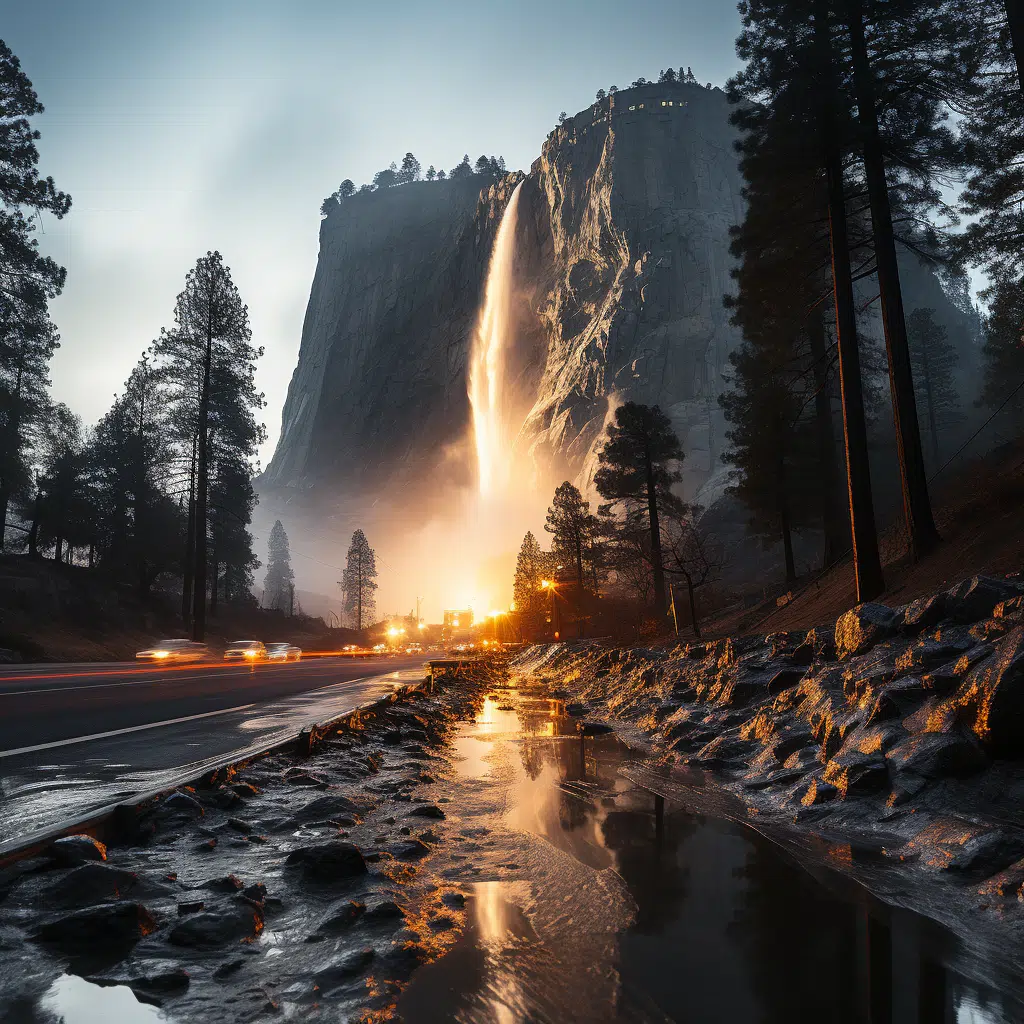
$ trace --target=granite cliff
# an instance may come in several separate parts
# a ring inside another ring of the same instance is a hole
[[[514,298],[504,379],[516,456],[552,476],[590,484],[603,425],[618,403],[628,399],[660,404],[670,415],[686,452],[683,486],[688,499],[715,500],[725,483],[725,422],[718,404],[730,353],[741,341],[722,303],[730,288],[729,228],[742,217],[742,186],[725,93],[693,84],[665,83],[618,91],[563,122],[550,133],[528,174],[417,182],[355,195],[334,209],[321,225],[321,249],[275,455],[261,482],[261,491],[329,504],[359,502],[365,493],[385,500],[426,477],[469,482],[475,475],[467,385],[468,356],[496,232],[510,195],[522,180],[515,227]],[[913,261],[905,270],[908,309],[926,302],[961,335],[957,313],[930,271]]]

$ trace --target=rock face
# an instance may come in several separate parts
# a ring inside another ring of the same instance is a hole
[[[728,354],[738,341],[721,302],[729,284],[728,230],[741,217],[740,181],[725,95],[696,85],[664,84],[620,91],[569,119],[550,134],[524,183],[519,207],[514,274],[518,307],[509,367],[509,405],[523,429],[517,449],[543,463],[554,463],[585,479],[592,473],[594,444],[612,407],[624,399],[659,403],[670,412],[688,453],[686,471],[694,487],[720,468],[723,428],[716,400]],[[467,357],[497,225],[520,175],[498,181],[474,175],[454,181],[414,183],[351,197],[322,222],[320,256],[304,324],[299,359],[287,396],[277,451],[263,478],[261,489],[352,496],[387,479],[413,480],[448,460],[456,474],[472,473],[471,461],[450,451],[467,434],[470,412],[466,391]]]

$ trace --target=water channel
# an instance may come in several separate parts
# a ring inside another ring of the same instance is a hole
[[[475,721],[465,726],[455,743],[462,758],[451,806],[496,841],[512,877],[485,863],[470,891],[466,931],[449,955],[417,971],[398,1006],[406,1024],[443,1022],[677,1021],[703,1024],[816,1020],[857,1024],[1008,1024],[1024,1017],[1014,997],[972,979],[953,937],[928,919],[886,907],[835,871],[805,869],[778,846],[741,825],[668,807],[661,830],[657,829],[651,795],[633,787],[617,773],[621,764],[638,756],[612,734],[580,741],[560,702],[527,693],[499,691],[488,697]]]

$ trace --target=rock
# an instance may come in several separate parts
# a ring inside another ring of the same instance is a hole
[[[949,614],[957,621],[964,623],[972,623],[992,617],[995,607],[1005,600],[1020,594],[1020,589],[1009,582],[988,576],[978,575],[964,581],[947,591],[945,595]]]
[[[349,954],[337,962],[318,971],[314,977],[315,984],[322,993],[328,994],[350,984],[353,979],[363,974],[373,961],[376,955],[374,949],[368,947],[353,953]]]
[[[41,925],[35,933],[35,939],[69,954],[101,954],[130,945],[154,931],[156,923],[144,905],[132,901],[121,901],[76,911]]]
[[[466,903],[466,898],[464,894],[459,892],[447,892],[442,897],[442,903],[446,906],[453,909],[463,909]]]
[[[412,809],[408,812],[410,816],[413,816],[438,820],[443,820],[446,816],[443,810],[432,804],[425,804]]]
[[[306,804],[295,813],[294,820],[305,823],[309,823],[317,821],[337,821],[343,817],[353,821],[366,809],[364,805],[358,803],[340,794],[327,794],[313,800]]]
[[[804,678],[805,672],[801,667],[786,667],[775,672],[768,680],[766,690],[769,694],[777,693],[791,686],[797,685]]]
[[[205,816],[205,810],[199,800],[190,794],[180,791],[175,791],[167,796],[158,804],[158,808],[187,814],[197,817]]]
[[[86,906],[110,900],[123,899],[138,886],[139,878],[134,872],[102,862],[83,863],[39,892],[37,899],[38,905],[45,907]]]
[[[103,843],[91,836],[82,834],[69,836],[56,840],[51,847],[52,856],[60,863],[66,865],[78,865],[86,862],[105,861],[107,857],[106,847]]]
[[[205,908],[205,901],[190,901],[177,904],[178,916],[186,916],[193,913],[202,912]]]
[[[250,823],[238,818],[229,818],[227,824],[228,828],[243,835],[248,835],[254,833],[255,829]]]
[[[809,728],[801,725],[786,726],[773,736],[766,745],[777,760],[784,763],[791,754],[814,743],[814,737]]]
[[[296,870],[308,881],[319,882],[329,882],[344,878],[355,877],[366,873],[366,865],[360,850],[352,844],[341,840],[333,840],[329,842],[300,848],[289,853],[286,859],[286,866]]]
[[[241,958],[237,958],[220,964],[214,971],[213,976],[216,980],[221,980],[231,976],[239,971],[246,963],[245,959]]]
[[[140,1001],[162,1006],[165,999],[179,996],[188,990],[191,979],[187,971],[181,967],[176,967],[161,972],[149,974],[126,982]]]
[[[201,887],[215,892],[226,893],[233,893],[241,891],[244,886],[243,881],[233,874],[217,878],[207,880]]]
[[[332,908],[321,922],[318,928],[319,932],[335,932],[347,930],[359,920],[366,912],[366,907],[364,903],[356,901],[345,901]]]
[[[934,871],[954,871],[984,877],[1006,868],[1024,854],[1024,840],[1020,835],[952,819],[941,819],[924,828],[898,851],[901,859],[915,859],[921,866]]]
[[[262,931],[264,920],[262,910],[247,901],[224,904],[212,910],[206,910],[187,917],[175,925],[168,934],[167,941],[176,946],[198,949],[215,949],[227,944],[251,940]]]
[[[320,776],[301,768],[294,767],[286,770],[284,774],[284,780],[289,784],[294,786],[325,789],[328,785],[327,780]]]
[[[827,763],[824,774],[825,781],[836,787],[839,795],[842,799],[874,793],[887,787],[888,782],[888,771],[885,759],[873,754],[865,754],[855,750],[848,751],[844,749]]]
[[[419,839],[412,839],[396,844],[393,848],[393,852],[395,857],[402,860],[417,860],[427,855],[430,851],[430,847]]]
[[[968,776],[984,768],[988,761],[975,738],[960,734],[925,733],[909,737],[887,751],[886,757],[891,769],[929,779],[950,776]]]
[[[900,618],[899,624],[901,631],[909,633],[917,633],[933,627],[943,620],[946,616],[946,597],[943,593],[916,600],[907,605]]]
[[[258,882],[245,887],[241,892],[241,896],[253,903],[261,907],[264,905],[267,899],[267,890],[264,883]]]
[[[813,777],[803,786],[797,788],[797,797],[800,803],[806,807],[817,805],[834,800],[839,792],[837,787],[819,778]]]
[[[581,734],[587,736],[591,736],[606,735],[615,731],[613,727],[603,722],[586,721],[578,724],[578,729]]]
[[[365,917],[368,922],[382,922],[399,920],[405,918],[405,912],[397,903],[391,900],[384,900],[366,909],[365,913]]]
[[[960,691],[951,700],[963,708],[975,711],[972,728],[994,757],[1024,758],[1024,625],[1017,625],[999,644],[995,655],[979,664],[966,675]]]
[[[908,676],[885,685],[870,706],[865,723],[872,724],[886,720],[903,719],[917,709],[934,691],[916,676]]]
[[[867,602],[856,606],[845,613],[836,621],[835,634],[837,658],[843,659],[865,653],[878,643],[894,635],[897,630],[897,616],[890,607],[880,604]]]
[[[565,707],[565,714],[572,717],[581,717],[586,714],[586,709],[583,704],[576,702],[570,702]]]

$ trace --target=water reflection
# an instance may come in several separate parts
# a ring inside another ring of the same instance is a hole
[[[1023,1018],[1020,1005],[962,977],[955,940],[930,921],[883,906],[824,867],[814,876],[762,837],[732,823],[670,809],[656,831],[652,796],[629,786],[616,772],[623,761],[637,756],[612,736],[582,739],[559,701],[504,694],[487,698],[476,721],[458,739],[463,777],[490,790],[510,847],[518,834],[540,838],[551,852],[518,887],[496,881],[476,884],[467,933],[449,956],[419,972],[400,1006],[410,1024],[437,1020],[514,1022],[575,1021],[798,1022],[808,1020],[855,1024],[1003,1024]],[[580,914],[566,916],[573,929],[589,928],[593,894],[610,869],[619,873],[636,907],[633,921],[585,972],[570,960],[582,952],[545,923],[557,919],[563,899],[579,904]],[[576,898],[564,896],[556,850],[577,865]]]
[[[153,1024],[168,1021],[167,1017],[154,1007],[139,1003],[132,991],[124,986],[102,987],[71,975],[64,975],[55,981],[40,1000],[40,1009],[53,1016],[44,1018],[67,1024]]]

